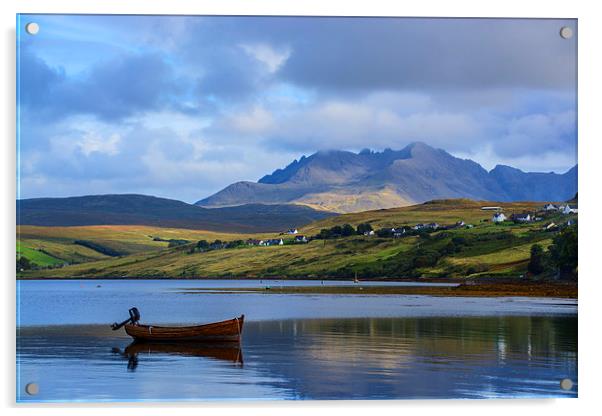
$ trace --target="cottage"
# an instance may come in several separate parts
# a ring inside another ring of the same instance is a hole
[[[250,239],[246,241],[247,245],[255,246],[264,245],[264,241],[262,240],[252,239]]]
[[[465,222],[462,220],[455,222],[455,227],[461,227],[465,226]]]
[[[419,224],[417,224],[413,227],[411,227],[415,230],[419,230],[425,228],[425,225],[421,223]],[[396,229],[393,229],[393,232],[395,232],[394,230]]]
[[[532,219],[530,214],[528,213],[523,213],[521,214],[513,214],[511,217],[513,221],[518,222],[530,222]]]
[[[498,212],[494,214],[492,218],[492,222],[496,223],[500,223],[505,221],[507,218],[504,213],[500,212]]]
[[[362,234],[365,236],[371,236],[375,235],[375,232],[372,230],[368,231],[367,231]]]
[[[296,243],[306,243],[308,242],[307,238],[303,235],[296,235],[294,241]]]
[[[576,224],[576,220],[572,219],[569,219],[566,224],[567,226],[571,226]]]
[[[576,205],[571,205],[567,204],[562,206],[558,209],[564,214],[576,214],[578,213],[578,209]]]
[[[270,239],[266,241],[265,240],[265,245],[268,246],[278,245],[282,245],[284,244],[283,239]]]
[[[291,235],[296,234],[298,234],[298,229],[294,228],[287,230],[287,234]]]
[[[543,207],[544,212],[545,211],[557,211],[558,209],[558,207],[556,205],[549,203]]]

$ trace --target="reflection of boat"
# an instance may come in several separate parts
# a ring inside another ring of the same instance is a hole
[[[186,356],[208,357],[226,361],[236,362],[242,364],[243,360],[240,344],[236,343],[195,343],[191,342],[185,343],[159,343],[133,342],[125,348],[124,353],[129,356],[136,355],[142,353],[159,353],[174,354]]]
[[[147,325],[139,324],[140,314],[135,307],[130,310],[130,318],[119,324],[113,324],[112,327],[115,331],[124,325],[126,333],[138,341],[159,342],[193,341],[210,342],[240,342],[241,335],[244,321],[244,315],[233,319],[219,322],[195,326],[186,326],[174,327]]]
[[[193,357],[204,357],[231,362],[237,364],[243,365],[243,359],[242,350],[239,343],[218,343],[184,342],[170,343],[166,342],[156,343],[134,341],[125,348],[123,352],[118,348],[114,348],[113,352],[120,354],[128,359],[128,369],[135,370],[138,365],[139,355],[152,354],[169,354]]]

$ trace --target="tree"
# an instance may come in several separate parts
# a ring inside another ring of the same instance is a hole
[[[321,229],[320,233],[318,234],[318,238],[326,240],[327,239],[331,237],[331,233],[330,229]]]
[[[392,237],[393,232],[392,234],[391,228],[382,228],[378,230],[377,229],[376,233],[378,237],[386,238],[388,237]]]
[[[359,224],[357,228],[357,234],[362,235],[371,231],[373,231],[371,224],[367,223],[361,223],[363,224]]]
[[[571,278],[576,276],[578,261],[578,232],[576,226],[572,226],[565,229],[553,239],[553,243],[549,248],[551,260],[553,264],[558,270],[561,277],[567,277]]]
[[[531,245],[531,254],[530,259],[527,270],[534,275],[540,275],[544,270],[544,252],[542,246],[538,244]]]
[[[350,236],[355,234],[356,232],[355,228],[352,225],[348,224],[344,224],[341,231],[341,235],[344,236]]]
[[[343,231],[341,226],[335,225],[337,226],[333,226],[330,230],[330,233],[331,237],[337,237],[341,236]]]
[[[21,256],[17,256],[16,265],[16,271],[19,272],[23,270],[29,270],[33,268],[33,263],[29,262],[31,261],[25,257]]]
[[[205,240],[201,240],[197,242],[196,247],[199,251],[206,251],[208,248],[209,250],[209,243]]]

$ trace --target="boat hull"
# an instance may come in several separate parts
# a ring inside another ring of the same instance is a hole
[[[168,342],[180,341],[211,342],[240,342],[244,321],[244,315],[233,319],[219,322],[196,326],[174,327],[147,325],[139,325],[125,324],[125,332],[137,341]]]

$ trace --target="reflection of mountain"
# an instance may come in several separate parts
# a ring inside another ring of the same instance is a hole
[[[250,203],[300,203],[340,212],[352,212],[409,205],[435,199],[454,198],[468,198],[478,200],[503,201],[531,200],[536,201],[563,201],[573,196],[577,189],[577,168],[575,167],[564,174],[546,173],[527,173],[505,166],[498,166],[489,172],[473,161],[456,158],[443,150],[434,148],[422,143],[414,143],[399,151],[387,150],[381,153],[366,150],[358,154],[346,151],[323,151],[294,161],[286,167],[263,177],[257,182],[238,182],[209,197],[197,202],[197,205],[208,207],[232,206]]]
[[[268,374],[271,378],[288,380],[286,385],[302,399],[385,398],[433,398],[488,397],[499,395],[544,394],[546,388],[557,389],[557,380],[576,372],[576,317],[462,317],[444,318],[430,317],[425,318],[301,320],[249,323],[245,340],[245,348],[255,359],[247,361],[247,366]],[[557,396],[562,393],[551,389],[547,394]],[[545,386],[545,380],[554,380],[554,385]]]
[[[140,225],[238,232],[259,232],[280,231],[293,227],[300,227],[313,221],[334,215],[327,212],[315,210],[310,207],[290,204],[284,205],[266,205],[256,204],[215,209],[208,209],[174,200],[142,195],[126,195],[100,195],[64,198],[44,198],[17,200],[17,225],[62,226],[103,225]]]

